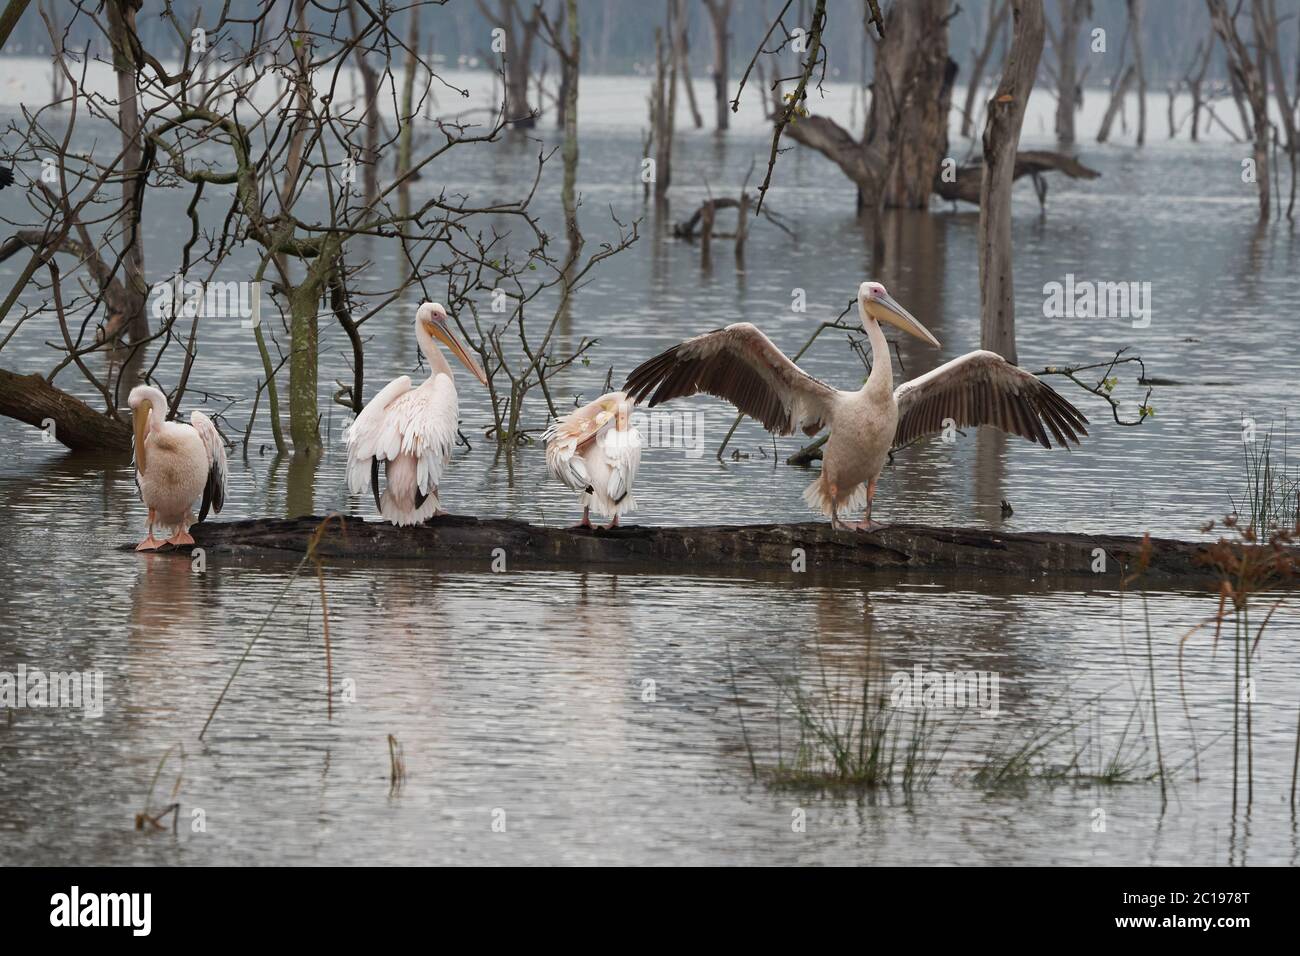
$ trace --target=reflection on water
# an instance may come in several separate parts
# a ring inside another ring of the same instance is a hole
[[[989,793],[970,784],[970,771],[997,741],[1027,734],[1073,700],[1114,742],[1145,674],[1138,606],[1109,592],[1053,592],[1038,581],[841,579],[796,575],[629,575],[570,570],[469,574],[416,565],[335,563],[327,568],[336,707],[326,721],[324,644],[315,578],[295,582],[250,654],[203,743],[194,739],[241,654],[276,601],[292,565],[282,560],[211,556],[200,574],[183,558],[118,552],[141,535],[144,516],[127,463],[72,459],[28,428],[0,421],[0,668],[101,669],[107,702],[102,719],[27,709],[0,723],[0,830],[11,853],[57,862],[684,862],[1295,863],[1298,838],[1285,806],[1294,736],[1300,622],[1287,606],[1274,616],[1256,668],[1256,803],[1250,818],[1230,810],[1231,654],[1200,634],[1186,645],[1187,724],[1172,664],[1157,672],[1163,747],[1185,760],[1193,729],[1203,745],[1200,781],[1183,772],[1162,817],[1157,787],[1043,787]],[[1056,454],[990,433],[907,448],[883,477],[876,512],[883,520],[1193,536],[1204,519],[1223,513],[1241,479],[1240,415],[1279,422],[1300,371],[1300,350],[1289,330],[1300,310],[1297,243],[1289,229],[1258,230],[1229,146],[1088,149],[1085,159],[1104,173],[1095,183],[1054,182],[1045,218],[1026,187],[1014,219],[1020,348],[1025,365],[1096,362],[1131,344],[1153,373],[1182,383],[1155,390],[1156,417],[1139,428],[1115,427],[1103,402],[1071,393],[1095,424],[1082,450]],[[582,214],[589,247],[610,236],[606,212],[649,216],[639,245],[599,267],[556,332],[559,351],[597,335],[589,365],[575,365],[554,382],[557,402],[593,397],[651,353],[687,335],[748,318],[790,351],[843,308],[871,271],[943,341],[942,351],[900,340],[901,375],[911,377],[978,345],[977,215],[966,209],[889,215],[884,260],[873,271],[868,230],[854,218],[852,187],[826,162],[799,149],[783,154],[769,202],[795,230],[793,239],[759,219],[740,268],[723,242],[704,271],[696,248],[669,238],[667,220],[684,218],[711,189],[734,191],[769,144],[761,129],[737,130],[725,140],[681,131],[672,200],[661,216],[639,203],[638,132],[593,83],[594,120],[582,145]],[[934,787],[908,804],[897,791],[852,798],[771,791],[752,780],[736,700],[756,741],[771,731],[780,696],[772,675],[859,674],[870,646],[885,674],[913,667],[998,672],[1004,718],[968,721]],[[770,437],[748,422],[735,433],[736,461],[711,456],[734,417],[729,407],[700,398],[706,454],[648,448],[637,488],[642,524],[804,520],[800,492],[812,473],[774,462]],[[246,448],[234,449],[226,518],[370,511],[371,502],[345,493],[341,434],[347,411],[322,400],[325,454],[314,460],[275,457],[264,411]],[[460,375],[462,427],[472,447],[458,448],[442,491],[449,510],[562,524],[577,517],[572,494],[545,478],[537,448],[503,463],[482,434],[491,417],[484,389]],[[1044,319],[1041,287],[1071,273],[1097,281],[1150,280],[1155,312],[1147,329],[1116,320]],[[224,417],[226,435],[242,438],[260,368],[247,330],[215,323],[203,329],[192,384],[241,399]],[[436,188],[497,197],[513,194],[537,147],[523,141],[440,171]],[[367,322],[367,394],[416,365],[408,302]],[[138,835],[131,827],[160,756],[183,741],[180,835]],[[1204,594],[1153,594],[1148,607],[1159,660],[1174,662],[1180,637],[1214,609]],[[862,361],[839,333],[824,335],[803,362],[811,373],[845,387],[861,381]],[[4,350],[4,367],[47,371],[46,331],[29,323]],[[346,338],[324,322],[321,382],[350,379]],[[384,286],[403,273],[400,253],[376,239],[357,248]],[[178,240],[161,226],[147,240],[150,272],[173,268]],[[403,744],[409,780],[388,796],[388,734]],[[539,193],[544,222],[560,223],[556,168]],[[793,808],[807,810],[807,832],[790,831]],[[791,312],[794,289],[806,291],[808,312]],[[540,429],[546,410],[539,396],[528,413]],[[505,810],[507,831],[492,831],[493,810]],[[776,444],[779,460],[799,447],[791,438]],[[1123,382],[1127,402],[1145,391]]]

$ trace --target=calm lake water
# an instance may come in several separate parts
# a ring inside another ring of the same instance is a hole
[[[9,860],[72,863],[1211,863],[1295,863],[1300,840],[1288,803],[1300,678],[1300,616],[1286,603],[1274,615],[1253,662],[1254,807],[1232,811],[1232,648],[1201,630],[1185,643],[1180,693],[1178,643],[1217,603],[1199,591],[1147,595],[1163,762],[1178,769],[1163,813],[1159,783],[1140,780],[1155,764],[1141,596],[1104,589],[1064,590],[1033,580],[735,573],[543,571],[465,572],[417,564],[327,564],[335,702],[328,720],[319,591],[309,575],[291,584],[202,742],[196,736],[245,647],[289,581],[293,561],[212,555],[203,574],[180,557],[119,552],[145,524],[128,463],[74,457],[23,425],[1,420],[0,453],[0,670],[101,671],[103,716],[29,708],[0,715],[0,834]],[[1069,455],[987,435],[909,448],[882,477],[877,516],[887,521],[1198,538],[1202,522],[1225,514],[1244,483],[1241,417],[1281,430],[1300,370],[1300,240],[1287,224],[1257,228],[1253,188],[1240,182],[1240,145],[1164,143],[1162,100],[1149,147],[1083,145],[1081,158],[1103,174],[1090,183],[1052,177],[1046,216],[1022,182],[1014,221],[1020,360],[1027,367],[1098,362],[1129,346],[1166,385],[1154,390],[1155,417],[1136,428],[1116,426],[1105,403],[1060,382],[1095,424],[1083,447]],[[688,335],[747,318],[792,353],[821,321],[836,317],[872,268],[848,182],[825,160],[797,148],[782,155],[768,201],[796,235],[757,223],[739,269],[724,243],[704,270],[697,248],[671,238],[670,221],[687,218],[707,192],[734,194],[769,142],[752,111],[725,140],[682,126],[667,216],[642,203],[638,178],[645,81],[584,78],[580,183],[590,250],[613,235],[608,213],[642,221],[637,245],[600,266],[577,297],[559,349],[597,335],[590,359],[556,381],[557,396],[590,399],[649,355]],[[768,786],[778,750],[792,756],[793,714],[781,687],[796,680],[820,707],[843,706],[868,666],[885,682],[918,666],[932,672],[979,671],[998,675],[1000,716],[942,711],[934,749],[946,751],[928,789],[814,793]],[[782,463],[800,445],[742,424],[723,463],[713,453],[734,418],[728,406],[705,398],[681,404],[703,423],[703,454],[649,448],[638,479],[636,524],[806,521],[800,492],[815,474]],[[942,351],[900,341],[905,377],[978,346],[977,212],[939,207],[890,218],[891,258],[881,281],[943,341]],[[511,471],[482,435],[491,418],[485,390],[459,375],[465,436],[442,490],[448,510],[562,525],[578,517],[572,494],[544,477],[540,447],[521,450]],[[342,408],[326,412],[327,453],[315,473],[275,459],[264,412],[247,450],[236,446],[224,518],[340,511],[372,516],[373,503],[344,491]],[[250,333],[229,320],[205,324],[184,410],[222,411],[226,435],[241,438],[260,371]],[[549,122],[527,137],[450,158],[421,183],[489,201],[515,197],[553,129]],[[1098,769],[1119,753],[1133,783],[984,786],[976,771],[1071,716],[1080,724],[1049,747],[1045,763]],[[1044,317],[1044,284],[1076,280],[1150,282],[1151,321]],[[412,298],[367,322],[367,396],[416,365]],[[174,272],[188,227],[181,192],[152,192],[146,259],[151,276]],[[828,382],[856,386],[864,371],[842,332],[824,336],[801,363]],[[44,319],[29,322],[0,354],[3,368],[46,372],[57,360]],[[350,380],[346,338],[323,319],[322,410],[337,379]],[[349,252],[378,289],[399,273],[398,250],[376,241]],[[151,805],[181,804],[178,834],[133,829],[164,753]],[[544,174],[536,211],[560,235],[558,163]],[[1052,103],[1036,97],[1024,144],[1041,147]],[[1128,419],[1146,392],[1122,366],[1118,390]],[[388,735],[401,743],[407,781],[391,790]],[[25,222],[22,191],[5,190],[0,215]],[[15,60],[21,81],[39,93],[49,74]],[[84,123],[73,149],[89,149],[106,128]],[[1101,95],[1092,93],[1080,130],[1095,130]],[[202,214],[217,227],[229,200],[213,197]],[[176,348],[157,375],[170,388],[179,372]],[[218,279],[248,279],[249,261],[236,259]],[[839,87],[827,108],[848,120],[849,98]],[[525,418],[540,431],[547,411],[539,395]],[[23,264],[19,255],[0,266],[6,290]],[[91,398],[72,370],[57,383]],[[796,288],[806,292],[807,313],[790,310]]]

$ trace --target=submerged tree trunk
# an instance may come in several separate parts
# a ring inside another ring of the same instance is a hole
[[[1134,79],[1136,69],[1130,64],[1123,72],[1116,82],[1110,100],[1097,136],[1097,143],[1104,143],[1108,141],[1114,121],[1122,109],[1124,98]]]
[[[689,14],[685,4],[687,0],[671,0],[675,7],[674,11],[675,29],[672,37],[675,67],[679,74],[686,93],[693,124],[696,129],[703,128],[703,119],[699,110],[691,80],[689,61]]]
[[[966,138],[972,138],[975,122],[974,109],[979,90],[982,83],[984,74],[1006,17],[1009,0],[989,0],[987,10],[988,14],[981,45],[977,50],[973,50],[971,74],[968,79],[962,117],[961,135]]]
[[[365,128],[364,150],[361,164],[364,168],[364,194],[367,204],[373,203],[379,194],[378,177],[379,147],[379,82],[375,71],[366,60],[364,47],[357,45],[354,59],[362,80],[364,102],[363,121]],[[354,35],[360,33],[356,4],[357,0],[350,0],[348,8],[349,21]]]
[[[883,182],[885,208],[926,208],[936,173],[948,151],[947,125],[956,66],[948,55],[948,0],[914,0],[891,7],[886,19],[885,33],[889,40],[880,46],[864,146],[888,154],[890,144],[898,144],[897,157]],[[868,206],[872,197],[864,197]]]
[[[1269,127],[1267,87],[1258,64],[1238,32],[1234,15],[1229,12],[1225,0],[1207,0],[1213,26],[1225,45],[1230,75],[1249,103],[1253,122],[1254,155],[1252,171],[1258,188],[1260,221],[1269,221],[1271,213],[1271,203],[1269,161]],[[1261,17],[1257,16],[1254,40],[1257,47],[1273,42],[1259,26]],[[1257,15],[1259,0],[1255,0]]]
[[[308,280],[289,289],[290,327],[292,347],[290,358],[290,433],[295,454],[312,453],[320,448],[318,399],[318,306],[320,299],[320,289]]]
[[[1201,91],[1213,52],[1215,34],[1212,29],[1209,37],[1198,45],[1193,61],[1193,69],[1189,69],[1185,79],[1192,97],[1190,139],[1193,143],[1199,140],[1199,130],[1200,114],[1204,104]],[[1199,68],[1195,66],[1199,60]]]
[[[568,45],[560,54],[565,75],[563,108],[564,124],[564,138],[562,152],[564,171],[562,198],[569,249],[566,267],[572,267],[576,262],[583,244],[583,238],[577,220],[576,178],[579,159],[577,120],[581,59],[581,43],[579,31],[577,0],[566,0],[566,14]]]
[[[1134,65],[1138,90],[1138,124],[1136,145],[1140,147],[1144,145],[1146,136],[1147,90],[1143,58],[1142,24],[1143,0],[1128,0],[1129,32],[1133,39],[1134,55]]]
[[[717,131],[726,131],[729,127],[729,117],[730,113],[727,92],[729,74],[728,51],[728,30],[732,4],[732,0],[704,0],[709,13],[712,29],[713,53],[713,62],[710,73],[714,87],[715,121]]]
[[[1077,64],[1077,51],[1080,26],[1085,18],[1091,16],[1091,0],[1060,0],[1061,19],[1060,32],[1052,34],[1057,60],[1058,98],[1055,122],[1055,131],[1058,142],[1065,146],[1073,145],[1076,139],[1075,121],[1080,83]]]
[[[1011,199],[1017,149],[1027,104],[1043,48],[1045,26],[1042,0],[1012,0],[1013,40],[1001,80],[988,106],[983,142],[984,167],[982,180],[978,246],[981,295],[981,347],[998,353],[1013,364],[1017,362],[1011,232]]]
[[[518,129],[532,129],[535,125],[535,117],[529,102],[528,90],[531,74],[532,49],[540,23],[540,4],[535,5],[527,18],[519,8],[518,0],[500,0],[498,12],[494,12],[484,0],[477,0],[480,10],[496,29],[501,30],[504,41],[504,74],[506,118],[512,127]]]
[[[123,157],[121,234],[124,246],[123,267],[127,298],[126,315],[128,337],[131,342],[141,342],[149,337],[149,323],[146,308],[149,290],[145,277],[143,234],[139,221],[140,204],[143,199],[143,151],[141,142],[136,67],[130,39],[135,35],[135,15],[141,0],[111,0],[107,5],[110,38],[113,48],[113,61],[118,93],[119,121],[124,150]]]
[[[408,49],[404,71],[400,109],[400,127],[396,167],[396,175],[400,182],[398,189],[399,213],[403,218],[410,214],[410,180],[407,175],[412,163],[414,112],[414,94],[415,78],[419,63],[418,57],[419,39],[419,7],[412,7],[407,45]],[[376,200],[369,195],[369,183],[367,202],[372,208]],[[376,198],[379,193],[376,186]]]

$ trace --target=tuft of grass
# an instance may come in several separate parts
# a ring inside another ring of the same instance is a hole
[[[1245,490],[1240,499],[1229,496],[1239,522],[1245,521],[1259,539],[1267,541],[1277,532],[1288,532],[1293,535],[1300,531],[1300,473],[1293,474],[1288,462],[1287,422],[1284,416],[1280,456],[1275,446],[1272,428],[1259,439],[1242,442],[1245,471]]]
[[[134,816],[135,830],[143,830],[148,826],[154,830],[165,830],[161,820],[170,814],[172,818],[172,830],[174,835],[177,827],[180,805],[177,799],[181,785],[186,754],[182,744],[178,743],[168,748],[161,756],[156,767],[144,800],[143,809]],[[169,756],[178,749],[181,766],[177,773],[170,796],[171,802],[156,810],[153,805],[154,791],[163,768]]]

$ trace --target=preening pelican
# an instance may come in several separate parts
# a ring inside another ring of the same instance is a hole
[[[947,418],[958,427],[992,425],[1050,448],[1087,434],[1085,416],[1035,376],[987,350],[968,353],[894,389],[889,348],[879,323],[889,323],[937,347],[940,342],[877,282],[863,282],[858,290],[858,310],[872,349],[872,369],[864,386],[858,391],[840,391],[806,374],[751,323],[738,323],[687,340],[640,365],[630,375],[623,389],[638,403],[649,397],[649,406],[702,392],[726,399],[777,435],[792,435],[797,427],[810,436],[829,425],[820,476],[804,491],[805,502],[830,517],[834,527],[876,530],[870,516],[879,476],[890,450],[942,429]],[[843,523],[839,514],[866,506],[863,522]]]
[[[584,515],[578,527],[591,527],[590,511],[593,507],[598,514],[611,518],[609,528],[617,527],[619,516],[636,510],[632,489],[641,454],[641,439],[638,430],[629,423],[634,405],[624,392],[610,392],[553,423],[544,434],[548,471],[567,486],[579,493]]]
[[[200,411],[192,412],[190,424],[166,420],[168,401],[159,389],[146,385],[134,387],[127,398],[133,414],[136,478],[141,497],[148,509],[148,532],[135,550],[153,550],[165,543],[176,545],[193,544],[195,539],[187,532],[194,521],[192,503],[202,498],[198,521],[204,521],[209,510],[219,513],[224,505],[226,462],[224,445],[212,421]],[[161,542],[152,533],[156,523],[173,530],[172,536]]]
[[[350,492],[360,493],[371,487],[376,505],[383,517],[398,526],[420,523],[441,512],[439,508],[438,486],[456,441],[458,420],[458,401],[451,368],[433,339],[445,343],[459,361],[485,386],[488,379],[451,329],[445,309],[440,303],[423,303],[417,311],[414,334],[431,369],[429,378],[416,388],[406,374],[389,382],[365,407],[344,435],[349,447],[347,479]],[[379,488],[379,462],[386,462],[386,488],[381,496]]]

